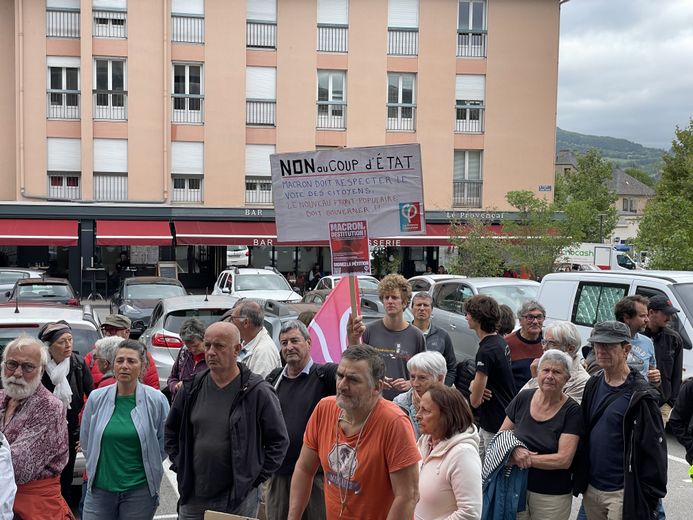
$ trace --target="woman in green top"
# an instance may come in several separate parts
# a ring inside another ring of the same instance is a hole
[[[95,390],[88,399],[83,416],[81,428],[81,444],[86,460],[86,467],[89,481],[82,520],[152,520],[158,505],[160,484],[163,474],[162,462],[165,457],[163,441],[165,421],[169,410],[168,401],[162,393],[141,383],[140,378],[146,368],[146,351],[144,345],[134,340],[124,340],[117,349],[113,366],[116,384]]]

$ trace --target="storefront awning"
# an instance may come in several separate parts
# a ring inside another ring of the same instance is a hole
[[[78,242],[78,221],[72,220],[5,219],[1,219],[0,224],[0,245],[31,246],[76,246]]]
[[[146,245],[170,246],[172,243],[172,237],[168,221],[146,221],[100,220],[96,220],[96,245],[101,246]]]
[[[291,242],[277,242],[276,233],[276,227],[274,222],[220,221],[174,221],[177,245],[214,245],[218,246],[231,245],[266,246],[329,246],[329,241]],[[449,246],[449,228],[447,224],[427,224],[427,235],[417,236],[400,236],[381,238],[371,238],[371,245],[400,247],[409,246]]]

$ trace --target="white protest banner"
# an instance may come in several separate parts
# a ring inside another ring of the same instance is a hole
[[[352,221],[350,222],[329,222],[332,269],[332,275],[355,274],[371,275],[367,221]]]
[[[329,240],[329,223],[367,220],[370,237],[380,237],[425,234],[425,224],[420,149],[419,143],[387,146],[328,150],[308,152],[276,154],[270,156],[273,196],[278,241]]]

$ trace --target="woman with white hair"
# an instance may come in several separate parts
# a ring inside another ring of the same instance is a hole
[[[425,351],[411,357],[407,363],[407,367],[410,377],[411,387],[407,392],[397,395],[392,401],[401,407],[408,415],[412,423],[417,440],[420,435],[419,426],[417,418],[420,400],[421,398],[435,382],[444,382],[445,376],[447,372],[447,365],[444,356],[440,353],[436,351]]]
[[[563,389],[564,393],[576,400],[580,405],[586,382],[590,376],[583,366],[581,361],[578,357],[578,353],[582,340],[579,332],[575,325],[567,321],[554,321],[544,329],[542,344],[544,351],[551,349],[557,349],[569,355],[571,359],[570,376]],[[537,379],[537,373],[538,359],[531,365],[532,377],[521,390],[537,388],[538,384]]]
[[[117,383],[113,372],[115,356],[118,346],[125,340],[121,337],[117,336],[111,336],[97,340],[94,345],[95,348],[93,358],[103,377],[95,384],[95,388],[99,388]]]
[[[500,430],[512,430],[516,438],[527,446],[515,448],[509,460],[511,464],[528,470],[526,509],[516,515],[518,519],[537,519],[568,520],[571,512],[572,494],[572,474],[570,469],[580,436],[584,429],[580,405],[562,391],[569,378],[572,361],[568,354],[556,349],[550,349],[543,354],[538,363],[537,388],[521,391],[510,403],[506,409],[506,417]]]

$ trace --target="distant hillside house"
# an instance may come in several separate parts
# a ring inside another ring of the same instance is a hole
[[[619,169],[615,169],[612,178],[609,183],[609,187],[618,197],[616,204],[619,218],[613,234],[613,239],[618,238],[620,242],[633,239],[637,236],[639,224],[643,214],[647,202],[655,195],[655,191],[650,187]]]
[[[555,171],[556,175],[561,174],[566,175],[576,171],[577,169],[577,160],[575,154],[570,150],[563,149],[565,150],[560,150],[556,158],[555,167]]]

